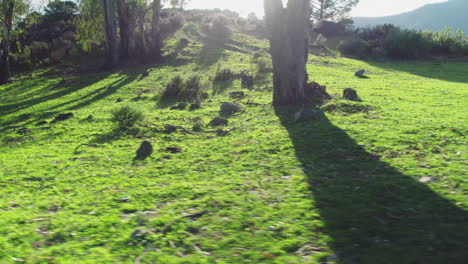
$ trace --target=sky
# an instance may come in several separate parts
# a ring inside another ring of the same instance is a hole
[[[360,3],[351,11],[351,16],[382,16],[393,15],[413,10],[426,4],[433,3],[438,3],[448,1],[446,0],[360,0]],[[263,0],[191,0],[187,8],[197,8],[201,9],[212,8],[230,9],[238,12],[244,16],[252,12],[256,13],[259,17],[263,17]],[[35,4],[40,4],[46,2],[48,0],[31,0]]]
[[[438,3],[448,1],[446,0],[361,0],[357,7],[351,12],[351,16],[384,16],[397,14],[413,10],[426,4],[433,3]],[[229,9],[234,10],[244,15],[254,11],[258,16],[263,16],[263,0],[191,0],[191,1],[188,7],[193,8],[208,8],[217,7],[223,9]]]

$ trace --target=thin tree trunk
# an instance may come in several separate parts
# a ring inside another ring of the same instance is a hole
[[[119,61],[118,51],[117,34],[116,11],[116,4],[115,0],[102,0],[103,8],[104,25],[106,36],[106,43],[108,54],[108,66],[112,67],[117,65]]]
[[[11,76],[10,71],[9,56],[11,41],[12,22],[13,18],[14,6],[14,0],[7,0],[5,4],[7,5],[5,16],[5,28],[6,32],[4,40],[1,42],[3,43],[2,48],[3,46],[2,54],[0,58],[0,85],[5,84],[9,82]]]
[[[153,5],[152,27],[151,34],[151,46],[150,53],[151,51],[151,56],[154,60],[159,61],[161,58],[161,51],[162,45],[160,29],[160,22],[161,4],[161,0],[154,0]]]
[[[286,105],[299,104],[303,102],[305,97],[304,90],[308,78],[306,70],[306,66],[308,55],[308,34],[310,11],[309,4],[309,0],[289,0],[286,9],[283,5],[282,0],[264,0],[265,8],[265,20],[270,36],[270,46],[272,58],[273,70],[273,83],[274,87],[273,98],[273,105]]]

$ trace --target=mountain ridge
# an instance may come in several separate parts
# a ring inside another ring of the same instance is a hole
[[[468,10],[468,1],[464,0],[451,0],[441,3],[435,3],[426,5],[415,10],[396,15],[380,17],[354,17],[353,19],[356,27],[366,27],[384,24],[393,24],[400,27],[420,30],[443,31],[448,26],[455,30],[459,29],[463,31],[465,34],[468,33],[468,19],[466,19],[466,10]]]

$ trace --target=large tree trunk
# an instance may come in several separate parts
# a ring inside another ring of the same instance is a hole
[[[112,67],[117,65],[119,61],[118,50],[117,36],[116,9],[116,0],[102,0],[103,10],[104,25],[106,36],[106,43],[108,54],[108,66]]]
[[[154,0],[153,7],[152,25],[151,34],[151,41],[150,45],[151,45],[150,51],[151,53],[150,55],[154,60],[159,61],[161,57],[161,49],[162,45],[160,29],[160,22],[161,4],[161,0]]]
[[[11,76],[10,71],[9,56],[11,41],[11,36],[12,24],[14,8],[14,0],[8,0],[3,3],[6,5],[6,11],[4,20],[5,28],[6,34],[5,32],[5,37],[3,41],[2,50],[0,60],[0,85],[4,84],[9,82]]]
[[[119,26],[120,32],[119,30],[120,36],[120,57],[125,60],[129,58],[130,52],[130,38],[131,34],[129,18],[130,14],[129,13],[129,9],[126,0],[118,0],[117,4],[118,4]]]
[[[273,67],[273,83],[274,87],[273,100],[273,105],[284,105],[299,104],[303,102],[305,97],[304,90],[308,78],[306,70],[306,65],[308,57],[308,32],[310,12],[309,0],[289,0],[286,9],[283,5],[282,0],[264,0],[265,10],[265,20],[270,36],[270,45]]]

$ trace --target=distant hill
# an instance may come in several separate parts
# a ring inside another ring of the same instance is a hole
[[[442,31],[447,26],[448,26],[454,29],[461,29],[466,34],[468,34],[468,20],[467,16],[468,4],[468,0],[449,0],[448,2],[433,4],[429,4],[410,12],[404,13],[397,15],[382,17],[357,17],[353,18],[354,22],[357,27],[365,27],[383,24],[393,24],[401,27],[415,29],[437,31]]]

